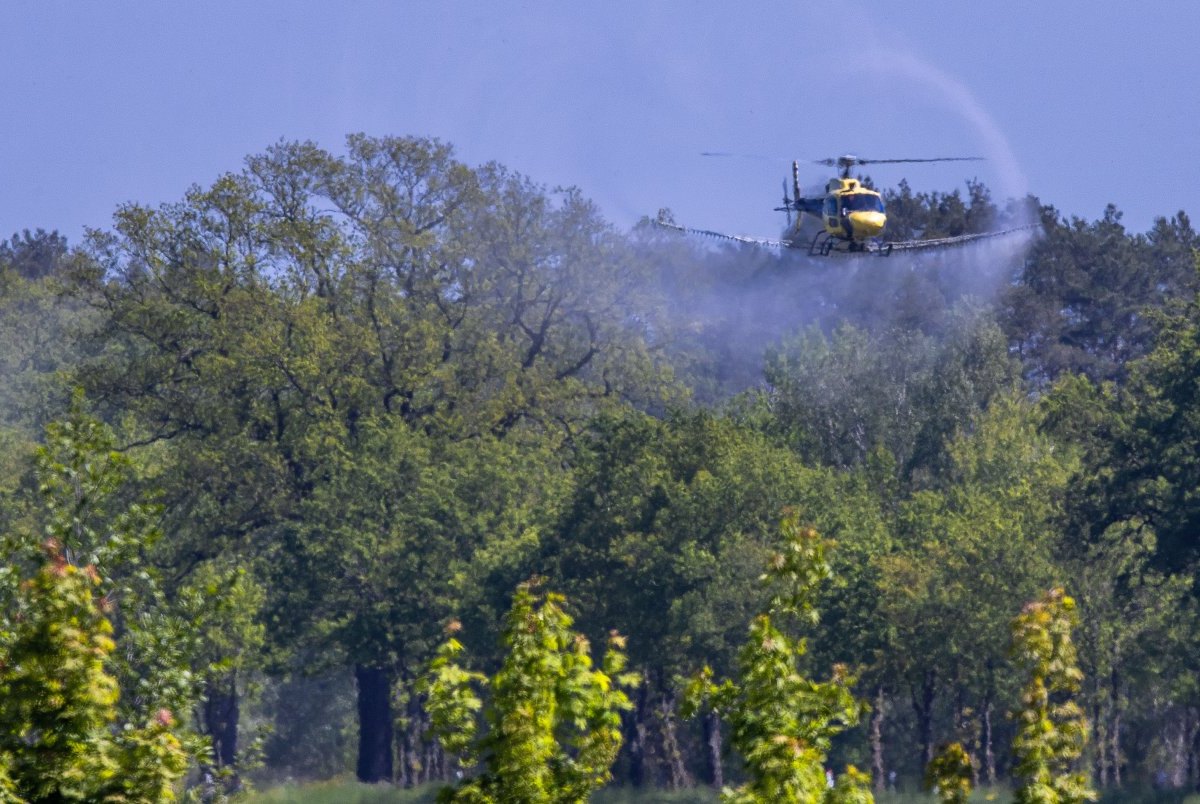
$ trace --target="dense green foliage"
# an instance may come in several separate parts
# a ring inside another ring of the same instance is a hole
[[[503,663],[491,678],[463,670],[456,662],[463,646],[451,636],[441,648],[424,683],[432,725],[443,746],[467,766],[482,763],[482,773],[442,792],[438,800],[453,802],[512,802],[516,804],[581,804],[610,779],[610,770],[622,742],[620,714],[631,706],[624,690],[637,683],[637,675],[625,671],[624,639],[613,631],[599,668],[594,670],[587,639],[572,630],[572,619],[562,608],[564,601],[559,594],[538,592],[534,581],[519,585],[501,637],[505,652]],[[470,689],[473,682],[487,682],[491,700],[484,710],[488,731],[481,735],[474,715],[483,705]]]
[[[1074,768],[1087,745],[1088,727],[1083,712],[1073,698],[1080,688],[1083,674],[1078,670],[1071,632],[1077,624],[1075,601],[1060,588],[1054,588],[1037,601],[1029,603],[1013,622],[1012,653],[1017,664],[1029,675],[1021,693],[1020,706],[1013,715],[1018,724],[1013,746],[1016,758],[1015,773],[1023,781],[1016,794],[1016,804],[1081,804],[1096,798],[1085,774]]]
[[[944,744],[940,747],[927,767],[925,775],[925,785],[936,794],[942,804],[966,804],[972,791],[973,769],[969,755],[960,743],[953,742]]]
[[[828,789],[823,765],[867,767],[878,798],[943,769],[942,794],[960,796],[967,767],[980,787],[1064,773],[1006,713],[1031,702],[1030,678],[1042,677],[1055,729],[1075,727],[1052,716],[1069,690],[1093,737],[1077,747],[1069,790],[1200,786],[1200,609],[1196,595],[1200,517],[1200,240],[1182,211],[1131,234],[1112,206],[1096,221],[1065,218],[1033,197],[996,203],[983,185],[932,193],[885,189],[891,236],[943,236],[1034,219],[1039,235],[928,255],[839,261],[695,243],[647,225],[619,233],[576,188],[551,191],[495,163],[470,168],[436,139],[351,135],[341,153],[303,142],[279,142],[231,173],[157,208],[128,204],[74,248],[55,232],[24,232],[0,243],[0,638],[30,660],[0,665],[4,683],[30,690],[53,681],[49,667],[72,667],[79,742],[45,755],[68,768],[84,742],[111,746],[86,755],[105,766],[93,774],[167,797],[176,738],[193,757],[189,796],[215,801],[255,780],[338,776],[417,787],[467,774],[461,793],[528,770],[531,789],[583,798],[609,771],[622,786],[753,790],[773,763],[795,770],[786,740],[808,740],[799,790],[861,801],[867,794],[857,770]],[[1078,677],[1067,680],[1006,649],[1020,605],[1058,582],[1074,592]],[[49,698],[33,692],[4,699],[12,714],[0,753],[0,796],[31,798],[28,746],[53,732],[27,725]],[[820,531],[837,546],[797,567],[791,599],[757,582],[786,508],[791,535]],[[639,686],[611,694],[592,725],[578,710],[616,670],[588,666],[570,629],[597,646],[616,628]],[[573,602],[569,629],[556,601],[517,598],[528,617],[547,617],[543,643],[524,643],[505,616],[514,587],[536,574]],[[533,689],[500,681],[535,676],[535,655],[572,668],[580,693],[530,711]],[[723,703],[682,719],[685,680],[705,666],[734,685],[708,690]],[[84,627],[74,636],[29,630],[70,610]],[[581,719],[549,749],[545,718]],[[572,790],[556,776],[594,751]],[[483,676],[491,680],[488,720],[476,722]],[[461,621],[460,641],[441,645],[440,624]],[[61,548],[61,571],[40,548],[49,535]],[[64,654],[90,650],[93,664],[70,664]],[[938,744],[963,750],[932,765]],[[436,684],[418,683],[434,661]]]
[[[5,641],[1,682],[4,763],[19,795],[25,800],[86,800],[112,781],[117,771],[105,727],[113,716],[118,695],[116,681],[105,669],[105,661],[113,650],[112,629],[93,597],[96,575],[67,564],[56,545],[49,546],[47,565],[25,584],[17,598],[12,630]]]
[[[102,581],[92,564],[81,568],[70,564],[58,542],[52,539],[45,544],[46,560],[33,577],[23,581],[6,616],[6,629],[0,642],[0,766],[5,770],[0,782],[0,796],[10,802],[139,802],[145,804],[175,801],[175,785],[187,767],[187,756],[173,729],[175,721],[165,708],[143,723],[128,723],[114,732],[109,725],[117,719],[118,682],[109,669],[114,648],[113,629],[95,593]]]
[[[715,683],[707,667],[692,685],[688,710],[707,704],[730,724],[732,744],[746,761],[747,783],[724,792],[721,799],[732,804],[817,804],[821,802],[872,802],[868,778],[851,765],[838,783],[828,786],[825,765],[832,738],[858,722],[862,707],[849,690],[854,682],[843,665],[835,665],[830,682],[815,682],[801,675],[798,664],[807,651],[805,640],[786,633],[778,623],[790,619],[813,624],[819,619],[815,604],[819,585],[833,574],[825,556],[826,546],[814,529],[799,527],[794,514],[786,515],[780,527],[780,550],[769,559],[765,578],[776,587],[766,610],[754,618],[738,660],[739,678]]]

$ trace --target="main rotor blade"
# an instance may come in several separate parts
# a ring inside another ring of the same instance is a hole
[[[806,164],[815,164],[829,166],[836,166],[840,164],[839,159],[845,159],[845,157],[834,159],[810,159],[772,155],[756,154],[722,151],[706,151],[699,154],[704,157],[737,158],[788,163],[795,161]]]
[[[722,151],[706,151],[700,153],[701,156],[708,157],[733,158],[738,158],[769,161],[788,161],[786,158],[777,156],[741,153]]]
[[[755,154],[724,151],[706,151],[699,154],[704,157],[735,158],[784,162],[796,161],[830,167],[840,167],[875,164],[948,162],[959,161],[987,161],[984,157],[979,156],[884,159],[863,158],[850,154],[837,157],[818,159],[799,159],[774,155]]]
[[[863,158],[853,155],[845,155],[838,157],[813,160],[815,163],[830,167],[849,167],[857,165],[892,163],[918,163],[964,161],[985,161],[985,158],[976,156],[964,157],[907,158],[895,159],[883,159]]]
[[[950,162],[955,161],[985,161],[984,157],[972,156],[970,157],[948,157],[926,158],[888,159],[868,159],[866,158],[856,159],[857,164],[904,163]]]

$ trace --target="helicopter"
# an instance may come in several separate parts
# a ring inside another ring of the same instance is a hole
[[[955,161],[982,161],[982,157],[951,157],[888,159],[870,159],[848,154],[834,158],[812,160],[813,164],[839,168],[840,174],[826,183],[824,195],[806,196],[801,195],[799,176],[800,160],[792,160],[792,191],[790,197],[787,179],[783,183],[783,205],[773,210],[787,212],[787,226],[781,240],[730,234],[681,226],[660,216],[654,223],[660,227],[752,245],[805,250],[812,256],[828,256],[832,254],[875,255],[887,256],[895,251],[924,250],[964,244],[980,240],[1008,235],[1033,228],[1036,223],[997,231],[919,240],[879,242],[887,221],[886,209],[881,194],[850,175],[851,169],[858,165],[893,163],[921,163]],[[817,218],[821,225],[810,239],[802,229],[805,215]],[[703,156],[732,156],[725,152],[703,152]]]

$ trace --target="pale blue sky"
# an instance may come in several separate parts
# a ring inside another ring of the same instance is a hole
[[[191,183],[205,184],[278,139],[311,139],[339,151],[346,133],[433,135],[450,141],[468,164],[497,160],[548,185],[577,184],[621,228],[665,205],[689,225],[774,236],[781,226],[776,206],[787,162],[702,159],[704,149],[816,158],[850,152],[881,158],[979,154],[989,162],[873,169],[877,184],[893,185],[905,175],[917,190],[953,190],[977,175],[1000,197],[1030,191],[1067,213],[1095,219],[1109,201],[1119,205],[1131,230],[1145,231],[1156,216],[1200,210],[1200,2],[1084,0],[845,2],[521,2],[282,2],[25,2],[6,0],[0,41],[0,237],[25,227],[57,228],[77,243],[85,226],[106,227],[118,203],[176,201]],[[801,174],[810,189],[828,173],[815,166]]]

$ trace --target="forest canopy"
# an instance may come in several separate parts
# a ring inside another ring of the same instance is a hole
[[[1030,602],[1069,595],[1080,677],[1067,683],[1091,735],[1071,767],[1101,789],[1142,782],[1178,787],[1200,785],[1200,690],[1195,579],[1200,552],[1200,240],[1182,211],[1132,234],[1113,205],[1095,222],[1066,217],[1037,198],[996,200],[978,183],[939,194],[884,187],[890,232],[967,233],[1026,216],[1040,222],[1036,239],[914,256],[835,258],[694,242],[644,222],[622,233],[576,188],[552,190],[502,165],[466,166],[438,139],[352,135],[337,153],[308,142],[279,142],[212,183],[156,208],[129,203],[77,245],[42,229],[0,242],[0,504],[6,560],[0,574],[0,692],[18,701],[10,658],[31,647],[30,624],[68,606],[89,624],[77,642],[42,649],[90,652],[77,717],[112,776],[139,751],[159,758],[142,789],[238,790],[252,780],[329,777],[352,770],[360,780],[413,785],[470,773],[432,719],[425,679],[452,622],[475,666],[494,676],[518,641],[504,625],[515,595],[529,618],[540,610],[521,589],[553,589],[554,639],[618,646],[625,689],[605,712],[616,783],[677,788],[742,784],[749,767],[739,723],[759,723],[754,713],[684,706],[696,672],[732,679],[747,664],[746,633],[774,600],[760,580],[784,528],[821,534],[828,580],[787,624],[801,673],[831,681],[855,716],[824,740],[831,764],[867,770],[877,791],[898,777],[915,785],[943,743],[958,743],[976,781],[997,784],[1023,774],[1017,709],[1032,666],[1009,655],[1015,620]],[[0,787],[38,801],[21,749],[36,711],[4,705]]]

